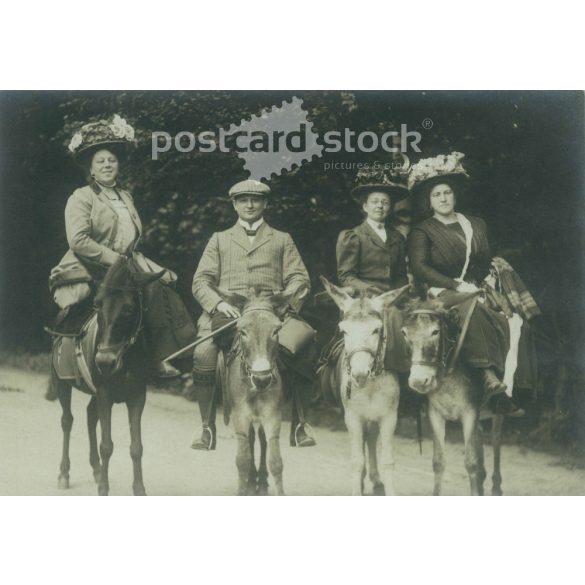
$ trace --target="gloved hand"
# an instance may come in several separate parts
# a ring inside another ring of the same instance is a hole
[[[458,286],[457,285],[456,291],[462,293],[469,293],[478,292],[480,289],[475,285],[474,284],[463,281],[461,281]]]

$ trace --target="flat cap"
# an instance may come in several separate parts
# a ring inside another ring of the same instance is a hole
[[[229,197],[233,199],[239,196],[246,195],[262,196],[266,197],[270,195],[271,191],[269,186],[259,181],[249,179],[237,183],[230,188],[229,193]]]

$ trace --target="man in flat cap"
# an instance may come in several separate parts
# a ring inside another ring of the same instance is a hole
[[[234,185],[228,192],[239,220],[230,229],[213,234],[204,251],[193,279],[192,290],[194,297],[204,310],[198,324],[199,335],[203,336],[212,330],[212,320],[217,323],[217,318],[237,318],[240,314],[238,309],[222,299],[213,286],[232,292],[246,294],[251,286],[270,293],[295,291],[302,286],[310,288],[310,281],[306,268],[290,235],[270,227],[263,218],[271,188],[256,180],[245,180]],[[193,379],[202,419],[203,429],[200,437],[196,436],[191,448],[202,450],[214,450],[217,442],[215,419],[215,375],[219,349],[216,337],[195,347]],[[302,446],[313,446],[316,441],[307,433],[302,396],[306,402],[313,388],[313,368],[307,368],[309,352],[287,359],[284,381],[289,377],[289,385],[294,393],[291,433],[291,445]],[[294,312],[300,310],[300,305],[291,307]],[[290,378],[294,378],[294,383],[290,384]]]

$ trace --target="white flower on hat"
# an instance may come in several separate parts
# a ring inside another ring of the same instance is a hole
[[[130,141],[134,141],[134,131],[133,127],[117,114],[113,118],[110,128],[115,137],[124,139]]]
[[[75,152],[79,146],[80,146],[83,141],[82,135],[81,132],[76,132],[73,136],[69,144],[68,148],[71,152]]]
[[[409,189],[422,182],[435,177],[446,175],[456,174],[468,176],[461,162],[466,155],[455,151],[448,155],[440,155],[433,158],[423,159],[411,167],[411,171],[409,177]]]

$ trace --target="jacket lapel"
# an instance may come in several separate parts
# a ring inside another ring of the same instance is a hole
[[[249,249],[249,253],[251,253],[268,242],[272,238],[273,232],[272,228],[264,221],[258,230],[257,234],[250,250]]]
[[[142,225],[140,219],[134,206],[133,201],[129,194],[125,191],[121,189],[117,189],[117,191],[122,200],[125,204],[128,210],[137,230],[139,237],[142,235]]]
[[[365,232],[372,242],[376,246],[386,250],[388,249],[389,238],[387,238],[387,243],[383,242],[383,241],[369,224],[367,221],[364,221],[362,225]],[[388,235],[388,229],[387,232]]]
[[[251,245],[245,232],[243,227],[238,223],[237,223],[231,228],[230,233],[232,241],[237,244],[241,247],[247,252],[251,249]]]
[[[115,209],[111,203],[108,198],[103,192],[99,185],[95,182],[91,182],[90,186],[92,190],[96,195],[99,199],[101,201],[105,204],[117,215]]]

